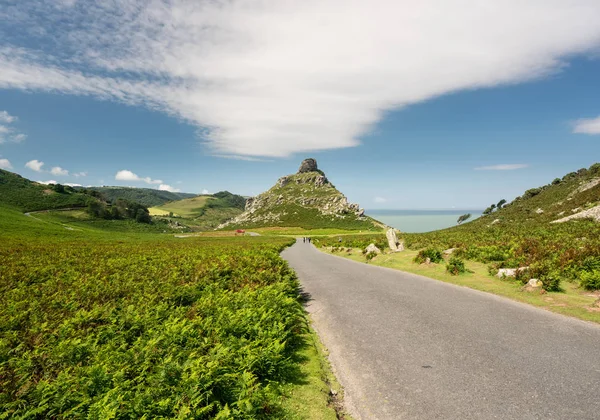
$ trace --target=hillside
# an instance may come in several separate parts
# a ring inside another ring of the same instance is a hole
[[[197,194],[187,193],[177,193],[147,188],[121,187],[117,186],[105,186],[101,187],[89,187],[88,189],[100,192],[105,197],[107,201],[113,202],[120,198],[139,203],[147,207],[159,206],[170,201],[180,200],[195,197]],[[82,187],[78,187],[77,189],[82,189]]]
[[[336,228],[352,230],[380,230],[379,223],[364,214],[364,210],[360,208],[358,204],[349,203],[346,197],[339,191],[335,187],[318,167],[315,159],[307,159],[302,162],[298,173],[281,177],[272,188],[256,197],[247,200],[244,212],[234,219],[220,226],[220,228],[249,228],[278,226],[299,227],[307,229],[324,228]]]
[[[22,177],[20,175],[4,170],[0,170],[0,203],[14,207],[24,211],[32,211],[50,209],[55,209],[86,206],[91,198],[90,196],[79,192],[70,187],[39,184]]]
[[[169,220],[174,220],[195,230],[210,230],[215,228],[219,225],[237,216],[243,212],[246,200],[244,197],[226,191],[222,191],[211,195],[203,195],[176,201],[169,202],[162,205],[150,208],[151,215]]]

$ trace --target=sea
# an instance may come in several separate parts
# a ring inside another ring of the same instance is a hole
[[[476,219],[482,215],[482,210],[457,210],[453,209],[451,210],[366,210],[366,214],[390,226],[398,229],[402,232],[413,233],[419,233],[426,232],[448,228],[457,225],[457,220],[462,214],[471,213],[471,217],[467,222]]]

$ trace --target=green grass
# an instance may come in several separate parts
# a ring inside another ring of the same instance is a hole
[[[186,218],[191,218],[200,216],[204,207],[209,200],[216,200],[209,196],[197,196],[197,197],[185,199],[177,201],[169,202],[159,206],[152,207],[150,211],[163,211],[168,213],[171,212],[175,215]]]
[[[299,236],[316,237],[334,235],[346,236],[350,235],[371,236],[373,235],[373,231],[359,232],[352,230],[333,228],[325,228],[307,229],[299,227],[286,227],[282,226],[280,227],[260,227],[251,229],[251,231],[267,236],[271,235],[278,236],[291,236],[295,237]]]
[[[108,201],[115,201],[120,198],[139,203],[147,207],[158,206],[170,201],[174,201],[194,197],[196,194],[184,193],[176,193],[154,189],[146,188],[120,187],[112,186],[105,187],[91,187],[90,189],[100,192]]]

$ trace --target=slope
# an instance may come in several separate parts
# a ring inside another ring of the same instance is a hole
[[[31,211],[86,206],[92,197],[79,192],[70,187],[64,187],[61,185],[45,185],[33,182],[14,173],[0,169],[0,203],[12,206],[23,211]]]
[[[220,226],[222,228],[248,228],[282,226],[287,227],[298,227],[306,229],[329,228],[335,228],[351,230],[380,230],[380,224],[369,217],[364,215],[364,211],[356,204],[349,203],[346,197],[332,185],[323,172],[319,170],[315,159],[307,159],[302,162],[298,173],[280,178],[272,188],[256,197],[248,199],[243,213],[231,221]]]
[[[105,186],[101,187],[90,187],[88,188],[99,192],[109,201],[115,201],[120,198],[139,203],[147,207],[159,206],[170,201],[180,200],[195,197],[197,194],[172,192],[146,188],[123,187],[115,186]],[[80,190],[82,187],[78,187]]]

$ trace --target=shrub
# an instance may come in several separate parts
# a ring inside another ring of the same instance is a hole
[[[447,265],[446,266],[446,271],[452,275],[458,275],[466,272],[466,267],[465,269],[464,261],[457,257],[451,257]]]
[[[366,255],[365,256],[367,261],[369,261],[371,260],[377,256],[377,253],[373,251],[366,253]]]
[[[423,250],[419,251],[418,255],[414,258],[414,262],[419,263],[425,263],[428,257],[432,263],[440,263],[443,259],[443,255],[441,251],[437,249],[433,248],[428,248]]]
[[[600,271],[593,271],[589,272],[584,270],[580,275],[580,284],[584,289],[589,290],[600,290]]]
[[[561,279],[557,272],[553,272],[549,274],[542,276],[540,280],[542,281],[544,289],[548,291],[555,292],[561,292],[562,288],[560,287],[560,283]]]

